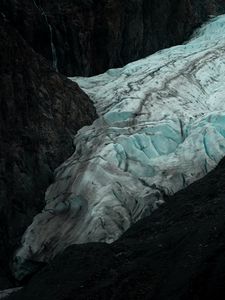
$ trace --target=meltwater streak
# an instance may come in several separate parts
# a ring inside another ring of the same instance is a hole
[[[160,51],[144,59],[129,64],[123,68],[111,70],[101,75],[89,78],[74,78],[95,103],[99,117],[92,125],[82,128],[75,137],[76,152],[57,169],[55,181],[46,191],[46,206],[42,213],[36,216],[23,236],[22,245],[15,255],[14,266],[15,275],[20,279],[29,272],[29,261],[47,261],[70,244],[97,241],[110,243],[118,238],[131,224],[148,215],[162,203],[164,194],[172,194],[200,178],[215,167],[225,153],[225,20],[225,16],[220,16],[203,26],[188,43]]]
[[[53,33],[52,26],[49,24],[48,19],[48,18],[45,12],[42,8],[38,6],[35,0],[33,0],[34,4],[40,12],[44,17],[47,25],[49,29],[50,37],[50,42],[52,55],[52,59],[53,69],[58,72],[58,63],[56,50],[53,40]]]

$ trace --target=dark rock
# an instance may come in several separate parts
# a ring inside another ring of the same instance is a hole
[[[225,218],[225,159],[223,159],[217,168],[202,179],[167,199],[166,204],[153,213],[151,217],[145,218],[132,227],[116,242],[110,245],[102,244],[94,244],[74,245],[70,247],[57,257],[45,268],[34,276],[25,288],[8,299],[13,300],[38,300],[109,299],[131,299],[174,300],[187,299],[191,300],[220,299],[225,299],[225,259],[224,255],[225,247]]]
[[[1,0],[1,10],[8,17],[34,49],[52,62],[53,58],[51,46],[51,35],[47,21],[52,26],[52,41],[56,49],[57,62],[59,71],[69,76],[76,75],[88,76],[103,72],[110,68],[122,66],[130,62],[141,58],[163,48],[178,44],[187,39],[194,29],[207,19],[209,15],[225,12],[225,4],[223,0],[132,0],[63,0],[59,1],[27,0]]]
[[[0,289],[1,287],[1,270],[7,269],[7,264],[13,251],[18,244],[22,234],[33,218],[43,207],[45,190],[52,181],[54,168],[71,155],[73,151],[72,139],[77,130],[93,121],[96,116],[93,106],[86,94],[76,85],[50,68],[46,60],[34,52],[10,25],[4,16],[0,13],[0,146],[0,274]]]

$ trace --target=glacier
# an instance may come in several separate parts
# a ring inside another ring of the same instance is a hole
[[[71,78],[87,93],[94,103],[99,117],[92,125],[82,128],[74,138],[75,152],[71,157],[55,170],[55,182],[46,191],[46,205],[42,212],[36,216],[22,238],[21,245],[14,256],[13,269],[16,277],[21,280],[31,269],[31,261],[47,261],[73,243],[102,242],[111,243],[120,237],[122,233],[141,218],[148,216],[164,202],[164,196],[173,194],[203,176],[215,167],[225,154],[225,14],[211,20],[198,29],[189,41],[181,45],[162,50],[148,57],[129,64],[122,68],[110,70],[103,74],[88,78]]]

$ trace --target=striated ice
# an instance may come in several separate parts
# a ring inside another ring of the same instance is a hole
[[[82,128],[75,137],[74,143],[76,148],[74,154],[55,171],[55,181],[46,191],[46,206],[42,213],[36,216],[24,235],[21,246],[15,255],[14,268],[16,277],[21,278],[27,273],[26,264],[27,260],[45,261],[53,257],[70,244],[97,241],[110,243],[119,237],[131,224],[148,215],[162,203],[164,194],[172,194],[190,184],[214,168],[225,153],[225,15],[212,20],[197,31],[190,41],[182,45],[163,50],[144,59],[129,64],[123,68],[111,70],[103,74],[89,78],[73,78],[90,97],[95,104],[99,117],[92,125]]]

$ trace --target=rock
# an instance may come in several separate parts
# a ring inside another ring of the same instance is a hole
[[[153,213],[151,217],[147,217],[134,225],[116,242],[110,245],[98,243],[94,243],[71,246],[58,256],[46,267],[34,276],[25,288],[13,296],[8,300],[71,300],[75,298],[80,300],[92,299],[99,300],[108,299],[112,300],[135,299],[164,300],[196,299],[200,300],[225,299],[225,261],[224,257],[225,243],[224,219],[225,209],[225,159],[223,159],[216,169],[211,172],[204,178],[194,183],[185,189],[166,199],[166,203]]]
[[[60,2],[36,0],[1,0],[1,9],[35,50],[52,62],[57,58],[57,68],[63,73],[69,76],[79,75],[88,76],[102,73],[110,68],[120,67],[132,61],[139,59],[155,52],[160,49],[181,43],[188,38],[195,28],[207,19],[209,15],[214,15],[225,11],[224,0],[180,0],[164,0],[160,1],[154,0],[108,0],[61,0]]]
[[[1,238],[0,245],[0,269],[7,269],[7,264],[25,229],[31,223],[33,216],[43,208],[45,190],[52,180],[54,169],[73,153],[73,137],[77,130],[93,121],[96,117],[95,110],[87,95],[76,85],[50,68],[47,61],[32,50],[9,23],[4,16],[0,14],[0,136],[0,234]]]

